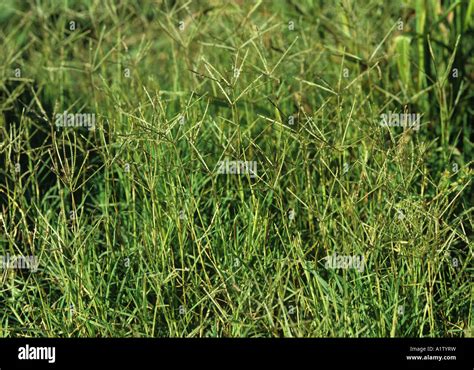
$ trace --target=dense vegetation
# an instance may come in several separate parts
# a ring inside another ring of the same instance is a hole
[[[459,337],[472,335],[472,162],[473,2],[429,0],[363,1],[104,1],[2,0],[0,7],[0,255],[37,257],[39,270],[2,267],[0,271],[1,336],[186,336]],[[393,117],[418,116],[417,126],[394,124]]]

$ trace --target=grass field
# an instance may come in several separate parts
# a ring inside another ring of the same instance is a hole
[[[473,318],[472,85],[474,78],[473,1],[407,0],[381,1],[221,1],[1,0],[0,9],[0,336],[5,337],[218,337],[472,337]]]

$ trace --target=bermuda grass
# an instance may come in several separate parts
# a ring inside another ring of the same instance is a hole
[[[5,256],[35,256],[40,263],[37,271],[4,265],[0,272],[0,336],[8,337],[472,337],[473,208],[472,197],[473,1],[401,1],[195,1],[3,0],[0,6],[0,255]],[[404,117],[418,114],[418,126],[381,125],[381,116]],[[93,128],[81,123],[83,113],[92,116]],[[255,163],[254,173],[244,166]],[[231,164],[222,172],[222,163]]]

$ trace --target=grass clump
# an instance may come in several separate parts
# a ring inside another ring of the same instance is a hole
[[[472,41],[472,3],[465,1],[334,2],[209,2],[153,1],[115,3],[88,0],[70,1],[5,2],[0,8],[0,34],[3,52],[0,56],[0,251],[3,256],[37,256],[39,270],[6,268],[0,271],[1,336],[7,337],[38,336],[126,337],[177,336],[296,337],[460,337],[472,335],[472,139]],[[94,125],[58,126],[56,117],[66,113],[93,114]],[[418,114],[418,126],[405,125],[407,115]],[[382,125],[381,115],[401,118]]]

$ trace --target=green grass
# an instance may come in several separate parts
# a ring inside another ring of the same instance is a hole
[[[472,337],[472,121],[473,41],[472,2],[466,1],[312,1],[205,2],[143,1],[29,1],[21,4],[5,0],[0,6],[0,255],[37,255],[41,268],[36,272],[14,269],[0,269],[0,335],[4,337],[43,336],[77,337],[221,336],[244,337]],[[55,116],[63,112],[96,114],[96,129],[55,127]],[[420,129],[380,126],[381,113],[421,113]],[[218,162],[222,160],[257,161],[257,176],[218,174]],[[364,270],[325,267],[325,257],[333,254],[365,257]]]

